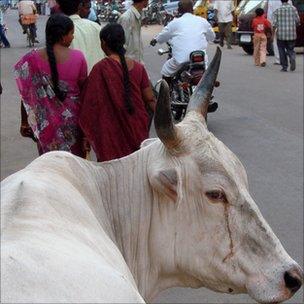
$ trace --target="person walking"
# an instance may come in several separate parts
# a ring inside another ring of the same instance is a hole
[[[276,32],[277,38],[277,42],[279,53],[280,59],[280,63],[282,67],[281,71],[286,73],[288,66],[288,61],[287,56],[289,57],[290,65],[290,70],[293,71],[296,69],[296,55],[294,49],[297,35],[296,34],[296,26],[300,24],[300,20],[299,15],[295,7],[288,3],[288,0],[281,0],[282,6],[275,10],[273,14],[273,31]]]
[[[132,5],[126,12],[122,14],[118,20],[118,23],[121,24],[124,30],[126,43],[125,42],[126,55],[130,58],[139,62],[143,63],[143,45],[141,31],[141,14],[143,9],[147,7],[148,3],[148,0],[134,0]]]
[[[83,16],[83,10],[85,9],[87,13],[86,15],[87,17],[90,11],[91,4],[90,0],[57,0],[58,3],[63,13],[70,17],[74,24],[75,30],[74,35],[74,39],[71,44],[70,48],[81,50],[85,56],[88,66],[88,72],[90,72],[94,65],[98,62],[103,58],[104,58],[104,54],[100,47],[99,35],[101,28],[101,26],[95,22],[89,20],[85,18],[80,18],[80,9]]]
[[[35,0],[35,4],[37,11],[37,12],[40,16],[42,12],[41,10],[42,4],[42,0]]]
[[[271,23],[266,18],[264,14],[264,10],[262,8],[258,8],[255,10],[256,16],[252,21],[252,28],[254,32],[253,40],[254,46],[254,54],[253,54],[255,65],[265,67],[266,65],[267,42],[267,38],[266,34],[270,33],[271,35]]]
[[[215,0],[213,8],[214,8],[215,12],[215,17],[218,22],[220,41],[219,43],[222,48],[224,45],[224,38],[226,38],[227,47],[228,49],[232,49],[231,45],[232,41],[232,25],[234,13],[235,8],[232,0]]]
[[[23,34],[27,34],[27,27],[28,25],[30,30],[33,38],[33,42],[38,43],[40,42],[37,39],[37,29],[36,24],[38,15],[37,14],[37,10],[33,0],[20,0],[18,4],[19,22],[23,30]]]
[[[0,10],[0,40],[3,44],[5,49],[6,48],[10,48],[10,44],[6,36],[5,31],[5,26],[3,20],[3,15],[4,15],[1,7]]]
[[[80,117],[80,125],[84,133],[94,150],[98,161],[104,161],[119,158],[134,152],[139,149],[142,141],[149,137],[149,120],[147,109],[148,107],[154,112],[156,103],[147,73],[142,64],[125,56],[125,48],[124,50],[125,38],[124,31],[121,25],[113,23],[105,26],[100,33],[101,46],[107,56],[95,65],[89,76],[82,95],[82,105]]]
[[[62,12],[59,7],[59,5],[56,0],[48,0],[46,5],[47,9],[46,15],[51,15],[55,14],[62,13]]]
[[[282,2],[279,0],[268,0],[267,17],[267,18],[271,23],[273,26],[273,12],[282,5]],[[276,65],[280,65],[280,61],[278,48],[277,43],[277,38],[276,33],[273,33],[273,42],[274,60],[275,58],[274,64]],[[292,4],[291,0],[288,0],[288,3]]]
[[[87,17],[86,18],[94,22],[97,22],[99,25],[100,23],[97,16],[96,11],[97,13],[97,6],[95,2],[96,1],[91,1],[91,4],[90,11]]]
[[[73,23],[71,19],[61,14],[56,14],[49,18],[46,25],[46,47],[39,50],[33,50],[22,57],[14,67],[17,85],[22,99],[21,104],[21,123],[20,132],[22,136],[31,138],[37,143],[39,155],[49,151],[58,150],[67,151],[84,158],[86,154],[85,144],[85,140],[78,123],[80,104],[80,91],[87,76],[87,65],[83,54],[78,50],[68,49],[73,39],[74,27]]]

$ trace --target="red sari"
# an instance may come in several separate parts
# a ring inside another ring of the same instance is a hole
[[[148,77],[144,67],[140,63],[134,62],[133,68],[129,71],[129,75],[131,84],[131,100],[135,110],[134,114],[129,114],[126,109],[124,101],[124,93],[123,72],[120,63],[110,58],[105,58],[95,65],[89,76],[82,95],[82,106],[80,116],[80,125],[87,138],[95,151],[98,161],[104,161],[119,158],[130,154],[139,149],[141,142],[149,137],[149,120],[142,95],[143,90],[150,86]]]

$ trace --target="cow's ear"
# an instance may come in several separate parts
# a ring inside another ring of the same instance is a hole
[[[178,190],[180,182],[179,179],[179,175],[176,169],[174,168],[170,168],[168,169],[164,169],[158,170],[152,174],[149,178],[151,184],[154,189],[161,194],[163,194],[167,196],[176,202],[177,200],[179,191]]]

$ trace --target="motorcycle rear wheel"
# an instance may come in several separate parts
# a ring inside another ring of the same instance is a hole
[[[178,107],[174,109],[172,109],[172,112],[173,116],[176,121],[180,121],[183,117],[184,112],[182,107]]]

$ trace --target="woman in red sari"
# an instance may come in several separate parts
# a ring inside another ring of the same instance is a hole
[[[143,65],[124,56],[125,50],[123,46],[125,42],[125,36],[122,26],[118,24],[109,24],[102,29],[100,34],[101,46],[107,57],[103,59],[93,67],[83,91],[82,96],[82,106],[80,116],[80,125],[86,137],[92,146],[96,154],[98,161],[104,161],[119,158],[127,155],[139,149],[141,142],[149,137],[149,117],[146,109],[147,107],[154,111],[155,104],[155,100],[147,73]]]

